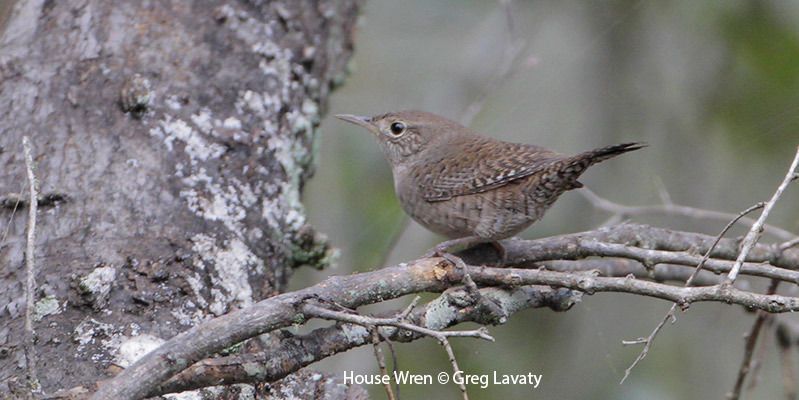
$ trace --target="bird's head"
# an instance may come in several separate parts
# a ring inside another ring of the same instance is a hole
[[[458,124],[445,118],[431,113],[419,111],[400,111],[369,117],[344,114],[335,115],[336,117],[343,120],[365,128],[377,138],[384,153],[393,167],[407,162],[411,160],[434,142],[445,136],[447,132],[452,132],[464,128]]]

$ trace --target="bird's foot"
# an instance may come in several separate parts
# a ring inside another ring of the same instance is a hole
[[[498,259],[496,263],[497,266],[505,266],[507,259],[507,252],[504,246],[498,241],[487,242],[494,248],[495,252],[496,251]]]
[[[462,275],[469,276],[466,272],[466,263],[459,257],[449,253],[445,253],[440,256],[448,262],[452,264]]]

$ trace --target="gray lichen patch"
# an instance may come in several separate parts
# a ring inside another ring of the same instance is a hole
[[[263,91],[244,90],[239,93],[234,106],[246,125],[259,126],[267,138],[265,148],[273,158],[277,160],[285,175],[285,181],[268,185],[264,190],[262,218],[268,223],[270,238],[284,245],[287,258],[294,260],[293,264],[306,264],[313,262],[320,268],[329,265],[335,258],[335,252],[329,249],[325,240],[315,241],[319,246],[312,245],[300,231],[306,224],[304,207],[299,199],[303,183],[312,173],[317,134],[316,129],[320,121],[319,92],[319,80],[305,66],[318,53],[314,45],[295,49],[290,42],[279,39],[277,33],[284,28],[272,22],[262,22],[250,17],[247,12],[225,5],[216,10],[215,14],[236,37],[250,47],[251,51],[260,56],[259,69],[269,90]],[[298,12],[290,6],[291,12]]]
[[[116,355],[113,361],[118,365],[125,368],[131,365],[140,358],[161,345],[164,341],[163,339],[147,334],[143,334],[127,338],[120,338],[119,346],[116,350]]]
[[[250,377],[261,378],[266,376],[265,369],[260,363],[254,362],[246,362],[242,364],[242,369],[243,367],[245,373]]]
[[[100,266],[92,270],[88,275],[78,279],[77,290],[85,301],[90,304],[96,310],[100,310],[107,304],[112,285],[116,277],[116,268],[104,266]]]
[[[78,344],[76,356],[83,357],[87,356],[93,361],[99,363],[105,363],[113,361],[113,358],[123,337],[124,328],[119,328],[109,323],[104,323],[92,318],[86,318],[74,328],[72,339]]]
[[[162,395],[163,399],[174,400],[198,400],[219,399],[256,400],[255,390],[251,385],[245,384],[236,384],[224,386],[211,386],[196,390]]]
[[[212,298],[207,309],[216,315],[221,315],[227,312],[230,306],[245,307],[253,303],[253,292],[249,282],[250,274],[262,273],[264,269],[263,261],[259,258],[239,239],[232,239],[220,246],[213,237],[205,234],[197,234],[192,239],[194,244],[192,248],[198,256],[194,263],[201,268],[213,266],[211,294]]]
[[[59,314],[62,310],[57,298],[53,295],[48,295],[35,303],[33,317],[35,321],[41,321],[45,317],[51,315]]]
[[[313,173],[319,121],[330,79],[327,72],[320,73],[319,68],[340,69],[328,64],[330,47],[326,41],[336,42],[343,39],[287,26],[277,18],[264,18],[249,8],[226,4],[215,8],[213,15],[220,27],[218,33],[236,44],[252,74],[246,78],[230,80],[230,65],[209,63],[219,86],[233,89],[213,92],[213,101],[182,101],[180,89],[173,87],[155,87],[160,103],[154,106],[161,114],[152,123],[149,134],[163,145],[175,168],[179,195],[190,212],[203,220],[204,230],[186,235],[196,253],[195,270],[186,279],[195,295],[194,306],[172,313],[184,324],[196,322],[202,318],[198,310],[219,315],[235,307],[246,306],[266,292],[262,283],[252,287],[250,283],[264,278],[266,268],[260,257],[271,259],[269,279],[274,279],[278,288],[285,283],[292,266],[309,265],[321,269],[334,263],[338,254],[326,238],[307,225],[301,193],[304,182]],[[293,15],[306,12],[294,3],[286,3],[286,10]],[[337,7],[324,5],[325,14],[335,15]],[[212,46],[202,50],[213,53],[219,50]],[[270,5],[266,13],[280,13]],[[303,38],[311,33],[320,37]]]
[[[227,183],[220,178],[215,179],[208,175],[203,167],[183,178],[182,183],[188,187],[180,192],[180,196],[185,200],[188,207],[194,214],[206,220],[221,222],[228,230],[237,235],[243,235],[244,231],[243,221],[247,216],[247,210],[257,202],[257,196],[251,186],[232,177]]]
[[[140,333],[141,327],[135,324],[117,326],[110,323],[104,323],[92,318],[86,318],[77,325],[73,332],[72,339],[78,345],[76,357],[87,357],[96,363],[103,364],[113,363],[124,368],[132,364],[147,353],[160,346],[165,340],[152,335]]]
[[[152,136],[162,139],[167,150],[171,152],[174,151],[174,144],[176,141],[184,143],[184,151],[193,165],[197,163],[220,157],[226,151],[223,146],[209,141],[199,133],[188,125],[185,121],[167,115],[159,122],[158,126],[152,128],[149,133]]]
[[[349,343],[357,343],[364,339],[362,338],[367,337],[369,331],[364,327],[359,325],[347,324],[342,324],[342,333],[343,335]]]

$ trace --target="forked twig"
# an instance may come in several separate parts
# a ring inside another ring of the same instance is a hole
[[[370,328],[374,354],[377,360],[381,375],[385,377],[389,376],[387,370],[384,356],[380,347],[380,338],[379,333],[377,327]],[[389,400],[396,400],[394,393],[391,386],[391,378],[389,378],[389,381],[382,380]]]
[[[645,358],[655,338],[667,321],[676,322],[676,316],[675,314],[678,303],[674,303],[664,317],[650,334],[647,338],[641,338],[631,341],[622,341],[622,345],[644,344],[643,348],[631,365],[626,369],[623,377],[620,382],[620,384],[624,383],[634,367]],[[705,264],[709,259],[713,251],[720,241],[733,226],[746,215],[765,206],[761,202],[748,208],[740,213],[728,223],[716,237],[712,244],[705,253],[693,272],[685,282],[686,287],[690,286]]]
[[[732,269],[729,273],[727,279],[728,283],[733,283],[737,277],[741,267],[752,248],[753,248],[763,233],[763,227],[767,218],[774,206],[780,198],[787,187],[798,176],[796,171],[799,166],[799,146],[790,167],[785,177],[771,198],[765,205],[759,217],[751,227],[747,234],[744,238],[741,250]]]
[[[448,339],[450,337],[473,337],[480,338],[485,340],[494,341],[494,338],[488,334],[486,329],[482,327],[476,330],[454,331],[442,331],[425,328],[405,321],[406,316],[411,312],[413,307],[408,307],[405,312],[394,318],[381,318],[348,313],[330,310],[313,304],[307,304],[303,306],[303,312],[307,315],[319,318],[355,324],[363,326],[369,329],[375,329],[380,326],[390,326],[410,331],[436,339],[445,349],[453,369],[453,374],[459,374],[461,370],[458,365],[452,348]],[[464,400],[468,400],[468,396],[465,385],[462,382],[458,384],[463,396]]]
[[[732,392],[728,393],[727,398],[731,400],[738,400],[740,396],[745,380],[752,368],[752,358],[759,335],[765,322],[771,315],[761,310],[758,310],[756,319],[747,337],[745,347],[744,355],[735,384],[734,385]],[[766,293],[770,295],[775,293],[780,282],[773,279]]]
[[[735,214],[686,206],[673,203],[664,193],[663,189],[659,189],[664,204],[643,206],[630,206],[617,203],[600,196],[586,187],[584,187],[578,191],[595,208],[614,214],[608,221],[617,223],[628,217],[650,215],[677,216],[698,219],[721,221],[727,222],[735,218]],[[799,236],[789,231],[773,225],[763,224],[764,231],[785,242],[783,250],[799,243]],[[745,216],[740,221],[751,225],[757,221]],[[607,221],[604,225],[610,225]]]

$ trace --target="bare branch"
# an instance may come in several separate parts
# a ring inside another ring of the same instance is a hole
[[[587,241],[580,242],[582,248],[593,253],[609,257],[621,257],[638,261],[650,268],[657,264],[669,264],[695,268],[698,264],[702,264],[705,269],[715,273],[724,273],[732,270],[734,262],[699,257],[685,252],[673,252],[644,249],[617,244]],[[793,271],[758,263],[745,263],[742,272],[747,275],[776,279],[792,283],[799,283],[799,271]]]
[[[372,327],[374,328],[370,329],[374,353],[376,359],[377,359],[380,372],[382,376],[389,376],[387,370],[384,356],[380,347],[380,342],[381,342],[379,334],[377,327]],[[394,393],[391,386],[391,381],[383,383],[389,400],[396,400]]]
[[[793,336],[785,324],[777,324],[776,335],[780,355],[782,371],[782,379],[785,397],[788,400],[796,400],[798,392],[797,393],[796,374],[792,354],[794,342]]]
[[[731,400],[739,400],[743,385],[752,367],[752,358],[759,334],[766,320],[771,315],[759,309],[755,322],[747,336],[744,355],[734,387],[732,392],[728,393],[727,398]],[[767,294],[775,294],[780,281],[773,281],[767,290]],[[799,151],[797,155],[799,158]]]
[[[547,285],[577,290],[590,294],[601,292],[613,292],[634,294],[663,299],[677,304],[684,309],[697,302],[720,302],[739,305],[753,309],[758,309],[773,313],[778,313],[799,311],[799,298],[779,295],[764,295],[741,290],[727,285],[719,285],[704,287],[678,287],[631,278],[619,278],[599,277],[586,274],[573,274],[542,270],[527,270],[511,268],[494,268],[469,266],[466,271],[476,283],[484,285]]]
[[[752,293],[729,285],[718,285],[703,287],[679,287],[627,277],[599,277],[584,272],[572,273],[514,268],[473,267],[457,268],[439,258],[419,260],[370,272],[330,278],[320,284],[295,292],[282,294],[259,302],[250,307],[205,322],[173,338],[129,367],[110,382],[102,385],[94,398],[117,400],[139,398],[151,392],[161,383],[192,364],[228,346],[254,336],[303,321],[305,314],[303,310],[308,300],[335,303],[350,309],[363,305],[421,292],[440,292],[462,283],[467,273],[478,287],[493,286],[512,288],[530,285],[542,285],[572,289],[591,294],[597,292],[620,292],[659,298],[676,303],[683,308],[700,301],[715,301],[773,312],[799,311],[799,298]],[[708,250],[715,237],[626,224],[607,229],[532,241],[510,240],[503,242],[509,264],[529,265],[538,259],[579,259],[594,255],[603,255],[594,248],[585,248],[589,239],[645,246],[653,249],[686,252]],[[747,261],[761,262],[766,260],[787,268],[796,267],[799,254],[795,248],[781,252],[773,246],[755,245]],[[716,247],[710,250],[711,257],[734,257],[737,244],[735,240],[721,239]],[[475,260],[490,254],[496,258],[494,251],[476,251],[463,259],[475,266]]]
[[[17,210],[24,205],[25,200],[22,199],[24,192],[26,188],[22,185],[19,194],[15,194],[8,197],[14,197],[17,199],[13,203],[9,202],[5,204],[7,208],[11,209],[11,214],[2,236],[0,239],[0,247],[4,244],[11,227],[13,221]],[[2,200],[0,200],[0,204],[2,204]]]
[[[620,382],[620,384],[625,381],[634,367],[645,358],[655,338],[667,321],[676,322],[676,313],[677,303],[674,303],[659,324],[655,328],[646,339],[640,338],[635,341],[623,341],[623,344],[644,344],[643,348],[631,365],[626,369],[623,377]],[[763,208],[763,204],[757,204],[752,206],[740,213],[728,223],[716,237],[716,238],[697,265],[696,267],[685,283],[685,287],[691,286],[694,280],[706,265],[712,252],[729,230],[741,219],[746,215],[757,209]]]
[[[752,368],[752,356],[754,353],[757,340],[760,336],[760,331],[770,314],[763,311],[758,311],[756,320],[746,337],[746,344],[744,347],[744,357],[741,362],[741,366],[738,371],[738,376],[735,380],[735,384],[733,387],[732,392],[727,393],[727,398],[731,400],[738,400],[741,396],[741,390],[749,372]]]
[[[705,254],[718,236],[676,231],[636,224],[622,224],[591,231],[532,240],[509,239],[501,242],[506,251],[506,260],[508,265],[519,265],[537,268],[541,262],[555,260],[576,260],[591,257],[632,257],[642,260],[647,267],[660,263],[679,264],[695,267],[700,259],[694,254]],[[740,273],[762,274],[768,267],[758,272],[753,271],[769,266],[790,270],[799,270],[799,248],[794,247],[783,251],[776,246],[757,244],[748,254],[747,263]],[[740,240],[724,238],[711,250],[709,262],[705,264],[705,269],[718,268],[731,268],[731,264],[715,264],[719,260],[735,260],[739,254]],[[468,263],[479,264],[497,262],[494,252],[476,250],[462,256]],[[640,252],[636,249],[654,250],[675,253],[670,255],[659,253]],[[604,244],[618,244],[626,246],[629,250]]]
[[[395,376],[399,370],[398,359],[396,350],[390,338],[382,338],[385,342],[389,349],[392,359],[392,375]],[[400,386],[398,382],[394,379],[394,388],[396,395],[396,399],[399,400],[401,399],[400,392]]]
[[[446,336],[445,336],[438,339],[440,344],[444,347],[447,354],[453,370],[453,376],[457,376],[461,374],[461,371],[459,367],[453,350]],[[469,399],[465,385],[463,381],[459,381],[458,384],[462,394],[462,398],[465,400]]]
[[[490,336],[484,328],[474,330],[454,331],[441,331],[432,329],[406,322],[397,317],[389,318],[385,318],[373,317],[355,314],[350,314],[327,309],[313,304],[307,304],[302,307],[303,313],[307,316],[356,324],[366,327],[375,326],[390,326],[414,332],[440,340],[449,337],[470,337],[479,338],[493,342],[494,338]]]
[[[787,241],[779,245],[778,247],[780,251],[783,251],[799,245],[799,237]]]
[[[766,356],[769,343],[767,336],[764,340],[760,340],[755,351],[751,364],[752,366],[750,373],[752,377],[746,388],[746,394],[742,396],[751,398],[753,392],[761,379],[761,369]],[[765,329],[768,329],[773,323],[775,319],[770,315],[764,323]]]
[[[549,270],[563,272],[596,271],[600,276],[619,277],[633,276],[639,279],[647,279],[659,282],[679,282],[684,283],[693,273],[682,265],[659,264],[648,269],[641,263],[634,260],[619,258],[598,258],[575,261],[563,260],[541,262],[542,266]],[[694,279],[694,286],[711,286],[723,282],[718,276],[703,270]]]
[[[271,334],[279,337],[279,346],[270,347],[259,353],[213,358],[201,361],[172,378],[147,396],[153,396],[190,390],[212,385],[242,383],[269,382],[275,381],[309,364],[341,352],[370,343],[371,335],[366,328],[347,323],[339,323],[333,326],[317,329],[305,335],[295,335],[282,331]],[[466,296],[464,287],[449,290],[434,300],[418,308],[409,307],[400,313],[392,312],[385,315],[398,315],[412,323],[431,329],[440,330],[467,321],[473,321],[484,325],[491,323],[477,308],[452,299]],[[548,307],[556,311],[566,311],[580,299],[581,293],[568,290],[537,286],[523,286],[511,289],[489,288],[480,289],[482,296],[490,299],[500,305],[506,315],[530,308]],[[379,328],[381,340],[389,344],[391,340],[412,341],[424,337],[420,335],[403,335],[400,329],[392,328]]]
[[[598,195],[586,187],[578,191],[594,207],[614,214],[613,221],[619,222],[627,217],[651,215],[679,216],[691,219],[701,219],[727,222],[735,218],[735,214],[703,209],[671,203],[670,200],[661,205],[639,206],[629,206],[613,202]],[[764,224],[765,233],[768,233],[781,240],[787,241],[799,238],[796,234],[776,226],[767,224]],[[756,220],[751,218],[746,217],[741,220],[748,225],[754,224]]]
[[[727,280],[731,283],[735,281],[739,272],[749,253],[758,241],[762,234],[765,221],[773,208],[787,187],[793,180],[797,178],[797,167],[799,167],[799,146],[797,146],[797,151],[790,167],[784,179],[771,198],[766,204],[762,212],[745,237],[738,257],[731,271],[729,272]]]
[[[33,315],[36,289],[35,274],[35,246],[36,238],[35,234],[38,199],[37,181],[34,172],[34,165],[30,140],[27,136],[23,136],[23,146],[26,169],[29,183],[30,200],[27,229],[27,241],[25,254],[26,262],[26,284],[25,288],[26,300],[25,325],[26,338],[25,343],[25,351],[29,388],[35,393],[41,390],[37,376],[36,365],[35,332],[33,326]]]
[[[376,332],[376,327],[381,326],[392,326],[435,338],[445,349],[453,369],[453,376],[461,373],[453,350],[448,340],[448,337],[474,337],[494,341],[494,338],[487,334],[486,329],[482,327],[476,330],[456,331],[443,331],[430,329],[404,321],[402,317],[388,318],[379,318],[353,314],[349,314],[326,309],[315,305],[307,304],[303,309],[304,313],[310,316],[343,322],[354,323],[372,329]],[[468,400],[468,396],[466,388],[463,382],[457,383],[461,391],[464,400]],[[385,367],[383,363],[381,371],[385,374]],[[387,384],[387,390],[391,393],[391,387]],[[389,397],[393,397],[390,393]]]

